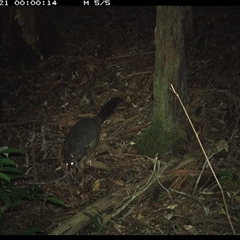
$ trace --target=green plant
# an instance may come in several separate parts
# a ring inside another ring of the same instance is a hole
[[[236,184],[240,185],[240,179],[238,175],[234,173],[227,171],[222,171],[218,173],[217,176],[221,185],[223,185],[227,180],[231,180],[234,183],[238,183]]]
[[[92,222],[92,225],[91,225],[94,230],[99,234],[102,235],[106,233],[106,229],[107,228],[103,227],[103,219],[100,215],[95,217],[94,217],[88,213],[84,212],[84,214],[90,218]]]
[[[22,171],[16,168],[16,163],[8,158],[9,154],[9,153],[22,154],[24,153],[24,151],[19,149],[3,147],[4,148],[0,149],[0,182],[2,183],[7,182],[9,183],[11,179],[19,175],[23,175]]]
[[[31,228],[27,230],[23,235],[36,235],[40,233],[45,233],[41,230],[43,229],[37,228]]]
[[[0,220],[2,215],[7,209],[16,207],[17,206],[21,206],[23,199],[30,200],[38,199],[44,201],[45,201],[62,206],[65,206],[64,202],[54,197],[49,195],[45,195],[43,189],[39,187],[34,185],[23,188],[19,188],[13,187],[10,184],[11,181],[16,178],[24,175],[22,171],[17,168],[15,162],[9,159],[9,154],[22,154],[25,152],[19,149],[11,148],[3,147],[5,148],[0,149]]]

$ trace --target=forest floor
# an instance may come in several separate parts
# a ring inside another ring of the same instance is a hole
[[[155,160],[136,154],[135,144],[151,123],[153,100],[154,42],[154,30],[156,22],[156,7],[115,7],[103,8],[59,7],[56,11],[56,23],[63,40],[63,47],[55,54],[30,70],[0,69],[3,81],[1,107],[1,130],[0,138],[1,146],[15,147],[26,151],[25,155],[12,157],[18,167],[31,179],[37,181],[51,181],[62,177],[67,171],[62,161],[62,147],[64,138],[72,125],[81,117],[95,116],[106,101],[115,96],[121,96],[125,101],[103,125],[98,147],[87,155],[87,159],[97,160],[106,166],[105,171],[86,165],[83,172],[75,168],[70,177],[54,184],[40,185],[44,192],[63,201],[67,207],[63,207],[39,200],[30,201],[26,199],[18,206],[3,210],[1,203],[0,234],[23,234],[35,227],[39,228],[38,234],[49,233],[73,216],[92,204],[124,187],[131,186],[152,176]],[[221,182],[226,202],[225,206],[221,192],[206,162],[196,138],[186,143],[186,154],[181,156],[176,153],[166,159],[177,157],[183,167],[173,172],[170,180],[165,184],[161,184],[151,192],[143,193],[134,199],[108,221],[104,221],[105,212],[94,218],[90,216],[90,223],[78,231],[77,235],[90,234],[157,234],[185,235],[194,234],[232,234],[234,229],[239,235],[240,198],[239,189],[240,179],[238,155],[240,151],[238,122],[240,118],[239,108],[240,100],[240,34],[239,7],[201,7],[197,8],[196,34],[187,39],[186,50],[189,102],[186,107],[210,160],[214,170]],[[29,187],[23,184],[27,179],[17,179],[10,186],[22,189]]]

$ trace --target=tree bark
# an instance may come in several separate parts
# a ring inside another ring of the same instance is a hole
[[[137,144],[137,148],[140,153],[153,157],[157,154],[162,155],[170,151],[178,152],[182,149],[183,143],[186,139],[187,134],[185,130],[186,120],[181,107],[175,95],[170,90],[170,85],[172,84],[180,96],[182,101],[186,103],[187,97],[187,82],[186,71],[185,48],[185,27],[186,21],[190,15],[191,9],[190,7],[181,7],[171,6],[163,7],[161,6],[157,8],[156,26],[154,38],[155,46],[155,64],[153,86],[154,103],[153,110],[152,124]]]
[[[27,68],[30,67],[44,59],[49,57],[55,50],[59,40],[56,28],[52,21],[50,9],[45,8],[41,7],[37,8],[31,7],[2,7],[0,11],[2,22],[2,31],[1,35],[2,39],[2,49],[5,49],[4,53],[1,54],[3,59],[1,59],[3,67],[10,65],[16,68],[21,65]]]

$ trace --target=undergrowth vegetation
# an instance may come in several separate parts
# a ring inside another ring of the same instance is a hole
[[[32,201],[36,201],[38,200],[58,205],[63,207],[66,205],[62,201],[55,197],[48,194],[45,194],[42,188],[38,186],[32,185],[21,188],[12,184],[18,179],[24,177],[24,173],[19,169],[17,167],[15,162],[9,158],[9,155],[13,154],[15,155],[24,154],[23,150],[13,148],[3,147],[0,151],[0,222],[2,219],[2,217],[5,212],[14,210],[14,208],[22,206],[23,200]],[[27,231],[26,234],[34,234],[34,232],[39,231],[39,228],[32,228]]]

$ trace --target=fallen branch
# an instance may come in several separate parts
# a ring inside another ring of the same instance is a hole
[[[142,194],[146,194],[153,191],[159,187],[159,183],[161,182],[161,185],[169,179],[165,174],[161,174],[166,170],[167,167],[171,165],[174,160],[167,164],[164,164],[160,170],[159,168],[160,162],[156,157],[155,159],[154,170],[152,175],[148,178],[143,180],[136,185],[132,186],[128,186],[124,188],[119,189],[118,191],[107,196],[87,207],[67,220],[67,221],[60,225],[49,234],[52,235],[71,235],[75,234],[88,225],[92,222],[92,220],[100,215],[103,216],[111,211],[113,211],[104,218],[103,223],[106,224],[109,220],[117,215],[122,211],[133,201]]]

